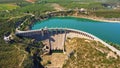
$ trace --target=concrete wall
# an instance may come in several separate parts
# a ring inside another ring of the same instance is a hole
[[[82,35],[89,39],[101,42],[103,44],[113,51],[114,52],[116,52],[120,57],[120,51],[115,48],[112,46],[108,44],[102,40],[95,36],[89,33],[82,31],[73,29],[63,28],[48,28],[50,29],[45,29],[33,30],[25,31],[21,31],[17,30],[16,33],[16,35],[21,36],[35,37],[36,38],[39,40],[43,40],[47,39],[51,36],[58,34],[62,33],[61,34],[67,33],[71,33],[70,32]],[[65,39],[64,38],[64,40],[65,40]]]

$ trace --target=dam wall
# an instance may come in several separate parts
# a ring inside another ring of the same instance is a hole
[[[66,38],[66,37],[69,33],[73,33],[79,35],[80,35],[85,38],[97,41],[101,42],[103,44],[114,52],[116,52],[116,55],[117,53],[120,57],[120,51],[115,48],[112,46],[108,44],[99,38],[89,33],[79,30],[66,28],[48,28],[50,29],[46,28],[45,29],[33,30],[26,31],[22,31],[16,30],[16,35],[19,36],[27,37],[36,38],[38,40],[45,40],[49,38],[50,39],[53,41],[51,46],[55,46],[51,48],[54,48],[52,49],[58,48],[59,49],[63,49],[64,51],[64,46],[63,48]],[[58,40],[58,39],[62,41],[58,41],[58,43],[54,42],[57,40]],[[59,42],[61,44],[58,45]],[[57,44],[57,47],[56,45]]]

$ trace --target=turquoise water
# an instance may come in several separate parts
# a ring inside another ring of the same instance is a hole
[[[69,28],[80,30],[85,31],[94,35],[102,39],[103,40],[115,43],[120,44],[120,25],[119,23],[115,23],[103,22],[95,21],[87,19],[80,18],[66,17],[56,17],[54,18],[48,19],[40,22],[36,22],[32,27],[31,29],[33,30],[47,27],[48,28],[54,28],[58,27]]]

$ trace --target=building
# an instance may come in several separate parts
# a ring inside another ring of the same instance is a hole
[[[9,33],[11,32],[9,32],[5,34],[4,37],[4,41],[8,43],[9,42],[12,40],[13,40],[13,38],[11,34]]]

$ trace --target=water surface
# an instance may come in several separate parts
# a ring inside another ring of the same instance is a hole
[[[80,18],[68,17],[54,17],[56,18],[51,18],[40,22],[36,22],[32,27],[31,29],[33,30],[47,27],[50,28],[57,28],[61,27],[66,28],[70,28],[80,30],[85,31],[94,35],[102,39],[103,40],[115,43],[120,44],[120,23],[115,23],[103,22],[95,21],[87,19]]]

